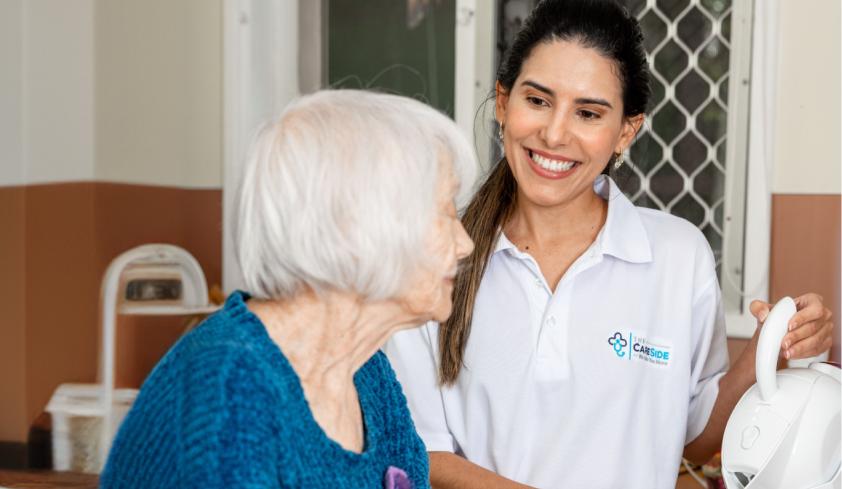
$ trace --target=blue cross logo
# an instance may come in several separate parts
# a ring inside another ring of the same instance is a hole
[[[608,338],[608,343],[613,346],[614,350],[618,357],[622,357],[626,354],[621,350],[629,344],[622,336],[620,332],[616,332],[613,337]]]

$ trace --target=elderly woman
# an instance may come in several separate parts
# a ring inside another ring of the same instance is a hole
[[[294,101],[278,119],[261,129],[245,162],[236,216],[235,243],[248,293],[234,292],[222,309],[179,341],[149,376],[116,438],[100,483],[104,487],[329,487],[333,488],[428,487],[428,456],[410,417],[404,396],[386,357],[378,350],[395,332],[446,319],[451,312],[451,293],[458,260],[474,248],[457,217],[454,198],[473,184],[475,164],[470,146],[450,119],[417,101],[395,96],[357,91],[325,91]]]

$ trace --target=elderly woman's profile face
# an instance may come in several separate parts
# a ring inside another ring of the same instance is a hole
[[[451,164],[441,164],[437,202],[426,244],[427,253],[432,262],[420,270],[405,299],[407,307],[413,313],[420,316],[428,316],[435,321],[442,322],[448,318],[452,309],[453,282],[457,269],[458,261],[473,252],[474,245],[458,217],[454,200],[458,189],[458,185]]]

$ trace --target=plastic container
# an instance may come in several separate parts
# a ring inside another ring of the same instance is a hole
[[[103,438],[103,428],[106,418],[103,403],[103,386],[99,384],[68,384],[59,385],[46,408],[52,417],[52,453],[54,470],[93,473],[101,473],[105,460],[101,445]],[[113,437],[137,396],[138,389],[114,389],[113,406],[111,411],[109,437]]]

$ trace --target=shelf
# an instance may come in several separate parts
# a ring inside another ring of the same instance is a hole
[[[211,305],[199,307],[189,307],[169,305],[124,305],[118,308],[118,314],[125,315],[163,316],[181,315],[183,316],[196,315],[210,315],[221,309],[222,305]]]

